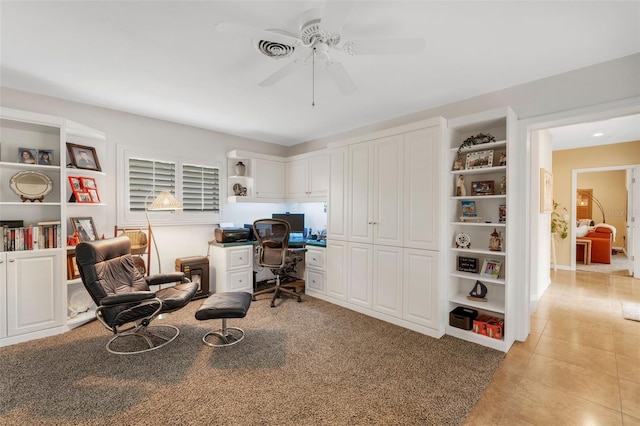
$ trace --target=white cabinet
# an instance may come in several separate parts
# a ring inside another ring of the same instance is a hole
[[[511,266],[512,260],[508,248],[515,250],[517,235],[511,231],[511,220],[505,215],[518,215],[516,203],[511,201],[510,190],[501,183],[510,181],[513,172],[510,166],[512,159],[511,151],[517,136],[517,119],[514,113],[508,107],[449,120],[450,141],[449,146],[449,166],[446,172],[449,192],[448,211],[449,248],[447,258],[447,313],[460,306],[476,310],[481,314],[504,320],[504,334],[501,340],[447,325],[446,333],[506,352],[513,343],[515,334],[516,312],[523,309],[518,309],[518,286],[510,277],[515,274]],[[476,281],[483,283],[488,289],[486,301],[470,300],[467,296],[476,285]],[[495,140],[469,146],[458,150],[464,140],[482,133],[491,135]],[[496,276],[483,274],[483,264],[500,264],[500,273]],[[464,235],[464,240],[471,240],[469,245],[461,245],[456,243],[458,235]],[[492,233],[502,240],[499,246],[491,246]],[[473,160],[477,158],[487,159],[480,162]]]
[[[440,320],[441,288],[441,270],[435,263],[440,257],[443,201],[441,173],[444,154],[440,146],[443,139],[445,122],[443,118],[435,118],[328,145],[330,173],[328,211],[327,277],[325,299],[360,312],[439,338],[444,332],[444,325]]]
[[[338,300],[346,300],[347,273],[347,267],[348,263],[347,258],[347,243],[343,241],[335,241],[327,240],[326,259],[327,259],[326,282],[326,295]]]
[[[284,199],[285,173],[285,162],[266,159],[256,159],[253,161],[254,177],[254,196],[257,198]]]
[[[4,299],[6,308],[2,315],[7,315],[0,322],[4,326],[0,336],[9,338],[58,328],[57,332],[61,332],[64,320],[65,304],[63,298],[65,294],[62,278],[63,249],[50,249],[0,253],[0,261],[4,266],[0,267],[6,275],[1,278],[6,284]],[[30,340],[30,336],[20,339],[12,339],[15,344],[19,341]],[[44,337],[42,334],[32,334],[32,338]]]
[[[353,243],[348,243],[347,248],[347,300],[352,304],[368,308],[372,308],[373,260],[373,247],[371,244]]]
[[[402,282],[403,278],[403,249],[398,247],[384,246],[375,246],[373,253],[373,309],[377,311],[394,317],[401,318],[403,302],[402,298],[403,292]]]
[[[329,150],[328,154],[329,164],[329,193],[327,207],[327,238],[331,240],[336,240],[343,241],[347,240],[347,222],[348,190],[348,150],[345,146]]]
[[[210,274],[214,279],[213,287],[215,293],[234,291],[243,291],[253,293],[253,244],[233,245],[213,243],[210,243],[210,267],[214,269]]]
[[[286,197],[287,201],[308,201],[305,199],[312,198],[320,200],[325,200],[328,192],[329,178],[329,168],[328,155],[324,154],[297,159],[288,159],[285,166],[286,186]]]
[[[308,244],[305,256],[305,271],[306,277],[305,292],[311,295],[322,294],[326,294],[325,285],[325,255],[326,249],[322,247],[310,246]]]
[[[438,289],[440,268],[438,266],[441,257],[439,253],[433,251],[412,249],[404,248],[403,304],[402,317],[411,322],[435,329],[439,328],[440,308],[440,300],[438,296],[440,293]]]
[[[0,346],[16,343],[59,333],[93,318],[93,313],[71,319],[67,317],[67,297],[66,238],[70,235],[68,217],[90,217],[94,220],[99,236],[105,233],[107,223],[104,194],[99,191],[107,186],[102,172],[68,167],[67,143],[94,148],[98,159],[106,157],[103,142],[106,138],[104,133],[75,122],[58,117],[7,108],[0,108],[0,130],[3,138],[0,147],[0,222],[22,220],[25,228],[44,222],[59,222],[55,248],[0,252],[2,260],[2,295],[0,299]],[[44,175],[51,183],[51,190],[39,202],[25,202],[9,188],[10,178],[19,174]],[[71,203],[67,201],[72,193],[68,179],[72,176],[89,177],[88,184],[95,183],[102,202],[96,203]],[[38,154],[36,164],[19,162],[19,153],[26,149]],[[45,163],[42,154],[47,154],[52,161]],[[3,240],[0,251],[5,249]]]

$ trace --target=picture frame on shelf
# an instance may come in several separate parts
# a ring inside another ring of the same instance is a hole
[[[471,183],[472,195],[477,196],[495,195],[494,187],[495,183],[493,180],[488,180],[486,181],[476,181]]]
[[[37,150],[33,148],[27,148],[20,147],[18,150],[18,155],[17,162],[24,164],[37,164]]]
[[[67,256],[67,280],[71,280],[75,279],[80,278],[79,270],[76,261],[76,257],[75,253],[68,253]]]
[[[475,169],[493,167],[493,158],[494,150],[486,150],[484,151],[478,151],[467,153],[465,165],[465,169]]]
[[[89,188],[87,190],[88,194],[89,192],[90,198],[92,203],[100,203],[101,201],[97,189]]]
[[[94,241],[98,239],[98,234],[92,217],[71,217],[70,220],[73,228],[75,232],[77,232],[81,242],[90,241]],[[85,194],[90,198],[89,193]]]
[[[461,200],[462,216],[462,217],[469,218],[476,218],[477,216],[476,204],[474,200]]]
[[[485,259],[480,273],[481,276],[489,278],[498,279],[501,270],[502,262],[498,260],[490,259]]]
[[[87,177],[81,177],[80,179],[82,187],[82,188],[87,190],[90,189],[97,189],[97,185],[95,179]]]
[[[70,184],[71,190],[74,192],[83,190],[82,189],[82,185],[80,177],[76,176],[68,176],[68,180]]]
[[[546,168],[540,168],[540,213],[551,213],[553,210],[553,176],[552,172],[545,169]]]
[[[101,202],[97,186],[95,179],[86,177],[74,176],[68,176],[68,178],[72,192],[69,202],[86,203],[99,203]]]
[[[67,142],[66,144],[71,163],[75,168],[91,170],[97,171],[101,171],[100,164],[95,150],[96,149],[90,146],[79,145]]]
[[[477,258],[461,256],[457,256],[457,270],[463,272],[478,273],[479,267],[479,259]]]
[[[78,191],[74,193],[76,199],[74,200],[78,203],[93,203],[93,201],[89,192],[87,191],[81,190],[83,191]]]
[[[500,204],[498,209],[499,217],[499,223],[506,223],[506,204]]]
[[[38,149],[37,151],[38,165],[53,165],[54,163],[54,150],[50,150]]]

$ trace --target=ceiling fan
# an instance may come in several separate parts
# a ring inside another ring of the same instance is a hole
[[[425,40],[418,38],[371,40],[352,40],[343,42],[341,33],[343,26],[355,5],[356,1],[327,1],[324,10],[312,9],[304,13],[300,19],[299,34],[294,35],[286,31],[273,29],[263,30],[232,22],[221,22],[215,27],[219,32],[252,37],[259,51],[267,56],[277,59],[289,57],[297,50],[309,50],[309,54],[292,61],[259,83],[259,86],[271,86],[301,68],[312,62],[315,82],[315,63],[322,64],[343,94],[348,95],[356,91],[357,87],[345,67],[331,56],[333,51],[342,51],[349,55],[404,55],[417,54],[425,48]]]

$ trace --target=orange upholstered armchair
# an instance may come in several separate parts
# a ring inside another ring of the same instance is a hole
[[[589,232],[582,238],[591,240],[591,262],[609,264],[611,263],[611,259],[613,236],[614,231],[610,227],[600,226],[596,225],[593,231]],[[583,251],[581,247],[577,247],[576,256],[576,261],[583,261]]]

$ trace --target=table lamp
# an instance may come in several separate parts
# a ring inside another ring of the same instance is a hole
[[[162,191],[147,208],[147,203],[148,199],[154,192],[150,192],[145,199],[145,212],[153,243],[157,256],[159,273],[161,273],[161,264],[160,257],[155,237],[153,233],[150,218],[148,212],[151,211],[174,211],[183,209],[183,205],[170,193],[167,191]]]

